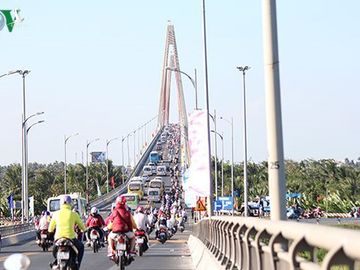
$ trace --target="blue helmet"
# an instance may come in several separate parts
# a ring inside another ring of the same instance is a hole
[[[72,200],[70,196],[68,195],[63,195],[60,200],[60,204],[62,205],[63,204],[71,204]]]

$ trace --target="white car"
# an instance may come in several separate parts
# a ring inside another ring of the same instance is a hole
[[[144,166],[143,169],[143,176],[152,176],[153,174],[153,169],[149,166]]]
[[[157,167],[155,163],[151,162],[149,162],[147,166],[151,167],[153,175],[154,174],[158,173],[157,172]]]
[[[161,166],[157,166],[157,168],[156,175],[161,176],[166,176],[167,174],[167,170],[166,166],[162,165]]]

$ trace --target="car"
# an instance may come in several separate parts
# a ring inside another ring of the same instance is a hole
[[[149,162],[147,166],[151,167],[152,171],[152,174],[156,174],[157,170],[157,167],[155,163],[153,162]]]
[[[143,176],[151,176],[153,175],[153,171],[152,167],[148,166],[144,166],[143,169]]]
[[[159,165],[158,167],[157,165],[156,175],[161,176],[166,176],[167,174],[167,167],[164,165]]]

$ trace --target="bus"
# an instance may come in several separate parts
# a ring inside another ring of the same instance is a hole
[[[140,200],[142,199],[144,195],[144,191],[143,182],[139,180],[132,180],[134,181],[130,181],[130,183],[128,185],[128,193],[135,194],[137,194],[138,195]]]
[[[86,218],[86,199],[82,197],[81,197],[80,193],[73,193],[71,194],[66,194],[70,196],[72,200],[72,209],[77,211],[82,219],[85,220]],[[65,195],[65,194],[56,197],[51,197],[47,199],[47,211],[49,211],[51,215],[52,214],[60,209],[60,198]]]
[[[134,211],[135,211],[140,201],[138,194],[132,193],[129,193],[121,195],[126,198],[126,203],[129,208]]]
[[[156,164],[161,160],[161,154],[160,156],[159,152],[155,151],[151,151],[153,152],[150,152],[149,158],[149,162],[152,162]]]
[[[148,191],[148,195],[156,196],[157,199],[158,197],[161,201],[162,194],[163,196],[164,188],[164,184],[162,180],[160,179],[155,179],[157,178],[150,180]]]

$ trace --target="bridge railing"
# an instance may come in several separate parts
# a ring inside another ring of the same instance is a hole
[[[12,235],[28,231],[34,230],[34,224],[30,223],[26,223],[24,224],[20,224],[5,226],[1,226],[0,229],[0,233],[2,238],[6,236]]]
[[[147,161],[150,153],[154,147],[162,132],[162,129],[160,129],[148,146],[140,158],[134,169],[129,177],[122,185],[111,191],[94,200],[90,203],[91,206],[95,206],[99,208],[101,208],[104,206],[111,204],[116,198],[119,194],[121,194],[126,193],[127,187],[128,182],[132,177],[140,175],[142,167]]]
[[[313,224],[306,224],[288,221],[274,221],[254,218],[236,217],[224,217],[214,217],[202,220],[193,226],[193,235],[200,239],[214,255],[217,260],[227,269],[329,269],[334,266],[348,266],[340,269],[360,269],[360,233],[354,230],[344,229]]]

